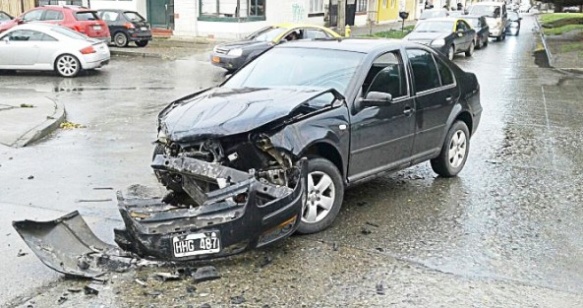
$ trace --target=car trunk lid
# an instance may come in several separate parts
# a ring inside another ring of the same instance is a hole
[[[109,30],[107,24],[102,20],[98,18],[96,11],[79,11],[74,14],[77,21],[76,30],[85,34],[91,37],[109,37]]]

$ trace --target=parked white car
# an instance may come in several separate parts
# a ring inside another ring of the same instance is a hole
[[[82,70],[96,69],[108,64],[110,57],[110,52],[108,46],[102,42],[61,26],[49,24],[31,23],[14,27],[0,35],[0,70],[53,70],[63,77],[74,77]]]

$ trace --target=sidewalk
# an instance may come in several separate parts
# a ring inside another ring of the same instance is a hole
[[[65,110],[63,105],[57,101],[44,97],[38,97],[34,98],[2,98],[0,105],[0,144],[12,147],[24,147],[46,136],[59,127],[59,126],[65,119]]]
[[[389,22],[391,23],[377,24],[366,26],[358,26],[351,27],[352,37],[360,37],[369,35],[380,32],[392,30],[400,30],[402,26],[402,22]],[[404,27],[415,25],[417,21],[413,20],[411,21],[405,21]]]
[[[583,75],[583,52],[581,46],[583,46],[583,30],[577,30],[571,31],[558,35],[544,35],[538,16],[535,16],[535,23],[547,56],[549,66],[559,70]]]

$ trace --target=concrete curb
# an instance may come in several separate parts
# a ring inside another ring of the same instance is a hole
[[[158,58],[162,58],[163,57],[161,54],[157,53],[140,52],[136,51],[114,50],[110,48],[110,55],[121,56],[144,57]]]
[[[46,97],[54,103],[55,108],[54,113],[50,116],[42,123],[33,128],[24,134],[17,140],[11,145],[14,147],[24,147],[29,145],[45,137],[51,133],[58,128],[60,124],[64,122],[66,117],[66,113],[64,105],[57,100]]]

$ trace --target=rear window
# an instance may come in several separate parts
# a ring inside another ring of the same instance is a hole
[[[99,20],[99,19],[95,11],[84,11],[82,12],[76,12],[75,14],[75,18],[79,21],[86,21]]]
[[[74,39],[84,40],[88,40],[88,37],[80,33],[70,29],[62,27],[55,27],[51,29],[53,31],[60,34],[68,37]]]
[[[132,22],[141,22],[145,21],[145,18],[144,18],[139,14],[136,12],[125,12],[123,13],[126,18],[127,19]]]

